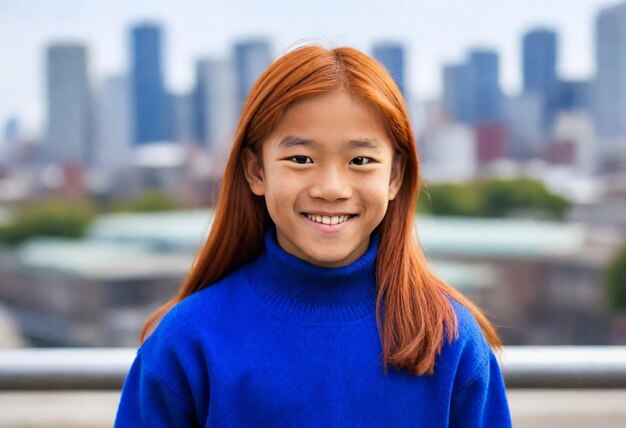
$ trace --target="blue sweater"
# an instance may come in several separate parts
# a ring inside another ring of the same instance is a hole
[[[266,249],[258,259],[243,266],[222,280],[188,297],[171,309],[154,332],[139,349],[125,381],[115,423],[116,427],[389,427],[510,427],[511,423],[503,379],[496,359],[471,313],[464,306],[452,301],[459,323],[459,339],[445,345],[436,363],[435,374],[417,377],[391,367],[385,376],[382,367],[381,346],[375,318],[375,261],[379,243],[374,235],[366,253],[352,264],[336,268],[320,268],[290,255],[277,244],[273,228],[265,236]]]

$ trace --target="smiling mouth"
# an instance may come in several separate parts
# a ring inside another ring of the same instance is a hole
[[[348,214],[344,215],[332,216],[321,215],[317,214],[303,213],[301,215],[311,221],[322,224],[329,225],[336,225],[341,224],[357,216],[356,215]]]

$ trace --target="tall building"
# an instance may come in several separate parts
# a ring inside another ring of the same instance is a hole
[[[474,50],[469,53],[468,68],[469,92],[469,114],[471,123],[478,123],[490,121],[497,121],[501,119],[502,97],[499,81],[499,58],[497,53],[489,50]]]
[[[171,139],[171,118],[167,115],[170,111],[168,104],[168,98],[164,86],[164,80],[162,68],[162,32],[159,25],[146,23],[132,28],[131,34],[130,71],[132,127],[134,144],[141,144]]]
[[[171,95],[173,112],[173,128],[174,140],[178,142],[189,142],[194,140],[193,121],[193,114],[194,110],[193,103],[193,91],[185,93]]]
[[[253,39],[239,42],[234,45],[234,53],[237,81],[237,101],[239,105],[238,112],[240,111],[253,85],[257,79],[272,61],[271,47],[269,41],[262,39]]]
[[[97,132],[95,156],[96,165],[105,169],[110,170],[123,166],[128,162],[131,144],[131,123],[130,86],[128,77],[122,75],[105,78],[98,94],[96,105],[96,118]]]
[[[591,112],[591,107],[592,85],[590,81],[584,80],[561,80],[559,86],[559,101],[558,105],[560,110],[571,111],[582,111]]]
[[[503,104],[503,114],[509,134],[509,153],[512,158],[518,160],[526,160],[540,157],[544,149],[543,103],[542,99],[538,94],[530,92],[522,92],[520,95],[512,97],[505,97]]]
[[[91,107],[86,46],[79,44],[56,44],[48,47],[46,55],[47,97],[47,136],[43,150],[43,154],[46,160],[61,163],[77,163],[88,164],[92,159]]]
[[[522,45],[522,52],[523,84],[524,92],[538,95],[542,99],[543,107],[543,124],[546,129],[550,126],[553,120],[555,111],[558,107],[559,97],[559,83],[556,70],[557,62],[557,33],[548,29],[536,29],[526,33],[523,38]]]
[[[236,75],[232,61],[206,59],[199,61],[196,65],[196,84],[194,90],[194,129],[197,140],[201,142],[209,149],[219,149],[229,142],[233,134],[239,111]]]
[[[497,53],[486,50],[474,50],[469,53],[467,61],[460,64],[443,66],[443,86],[442,103],[446,114],[454,120],[468,124],[474,124],[499,121],[502,115],[502,95],[499,82],[499,59]]]
[[[373,54],[374,58],[385,66],[392,76],[404,96],[406,97],[405,66],[405,59],[404,48],[401,44],[390,42],[381,42],[373,46]]]
[[[5,121],[3,129],[2,137],[0,141],[0,165],[5,164],[10,168],[17,158],[18,146],[17,148],[20,130],[19,120],[15,117],[10,117]]]
[[[457,64],[455,65],[446,65],[443,69],[443,107],[447,115],[454,121],[469,123],[471,118],[470,99],[471,94],[470,90],[469,67],[465,64]]]
[[[597,15],[595,32],[596,56],[596,79],[593,99],[594,107],[594,121],[597,134],[601,137],[626,137],[626,3],[623,2],[615,6],[604,9]]]

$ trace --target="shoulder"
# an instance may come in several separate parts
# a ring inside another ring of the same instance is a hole
[[[489,344],[486,339],[478,322],[470,310],[465,306],[452,298],[449,298],[450,303],[454,310],[456,316],[458,336],[451,341],[446,340],[442,353],[442,358],[445,362],[445,365],[455,373],[454,378],[455,389],[461,389],[483,373],[489,363],[492,352]]]
[[[235,304],[242,279],[240,269],[222,279],[196,292],[179,302],[166,313],[150,336],[143,342],[137,353],[137,357],[145,367],[156,375],[172,389],[186,396],[188,388],[198,384],[194,389],[198,391],[202,389],[201,383],[202,379],[208,379],[208,365],[217,349],[219,331],[228,320],[225,312],[231,310],[229,306]]]
[[[193,325],[201,324],[204,329],[207,318],[212,318],[219,317],[224,308],[235,303],[244,288],[248,278],[245,272],[249,267],[249,265],[243,265],[218,281],[207,285],[183,299],[174,306],[162,320],[167,329],[183,324],[187,329]]]
[[[455,313],[457,320],[458,337],[455,339],[461,347],[472,347],[481,348],[484,350],[489,348],[489,346],[478,322],[469,308],[464,305],[453,298],[449,298],[450,303]]]
[[[147,356],[152,355],[161,356],[179,352],[188,352],[190,348],[198,348],[198,343],[210,341],[210,337],[221,322],[228,318],[227,314],[236,303],[246,278],[243,272],[245,266],[212,284],[208,285],[186,297],[170,309],[162,318],[155,329],[142,345],[139,352]]]

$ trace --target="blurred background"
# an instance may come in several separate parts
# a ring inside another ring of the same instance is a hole
[[[57,0],[0,2],[0,347],[137,347],[139,330],[148,315],[174,294],[208,233],[231,138],[243,102],[255,79],[276,57],[303,43],[314,42],[333,47],[347,44],[371,54],[389,69],[407,100],[418,139],[424,183],[416,213],[417,231],[436,272],[483,307],[508,345],[626,345],[626,2],[595,0],[507,1],[382,1],[362,0],[291,2],[286,0],[177,2],[172,0],[102,1]]]

